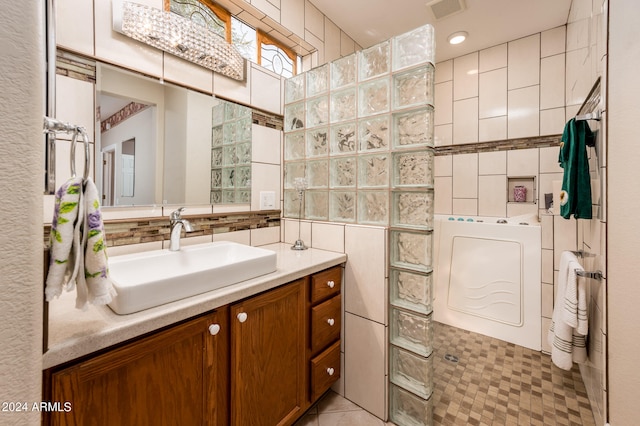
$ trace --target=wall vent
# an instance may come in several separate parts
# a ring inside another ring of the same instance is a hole
[[[438,20],[454,15],[463,11],[466,9],[465,0],[434,0],[427,3],[426,5],[433,15],[437,21]]]

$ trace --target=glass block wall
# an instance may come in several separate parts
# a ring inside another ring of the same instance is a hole
[[[431,316],[433,204],[433,151],[434,44],[433,27],[426,25],[382,43],[290,78],[285,83],[284,164],[284,217],[297,218],[299,201],[294,185],[295,178],[306,177],[308,188],[304,195],[303,219],[388,226],[390,279],[389,406],[390,419],[398,425],[429,425],[432,421],[432,335]]]
[[[211,181],[210,200],[212,204],[227,203],[250,203],[251,191],[251,161],[252,109],[232,102],[220,101],[220,103],[212,108],[211,164]]]

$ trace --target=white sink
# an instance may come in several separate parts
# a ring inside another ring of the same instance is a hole
[[[109,305],[116,314],[128,314],[238,283],[276,270],[276,252],[232,242],[223,241],[182,247],[180,251],[159,250],[113,257],[109,259],[109,270],[117,295]]]

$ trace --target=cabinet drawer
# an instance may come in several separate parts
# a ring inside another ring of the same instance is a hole
[[[311,400],[313,401],[320,397],[340,376],[340,341],[337,341],[326,350],[311,360]]]
[[[341,329],[341,295],[338,295],[314,307],[311,310],[311,349],[314,354],[335,340],[339,338]]]
[[[342,267],[338,266],[312,275],[311,280],[311,302],[316,303],[341,292]]]

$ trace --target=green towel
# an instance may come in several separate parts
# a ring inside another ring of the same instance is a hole
[[[559,155],[559,162],[564,171],[562,186],[562,191],[560,195],[560,212],[562,217],[569,219],[573,213],[575,219],[592,219],[591,187],[587,151],[587,146],[594,146],[595,142],[594,134],[590,129],[586,120],[577,121],[573,118],[565,125]]]

